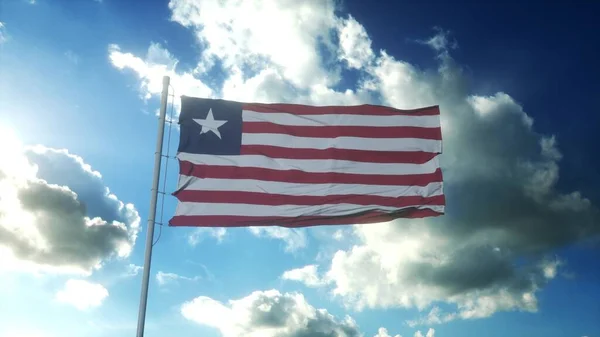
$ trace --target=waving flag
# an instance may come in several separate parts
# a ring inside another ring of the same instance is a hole
[[[442,176],[438,158],[442,148],[439,107],[435,106],[413,110],[402,110],[373,105],[321,107],[289,104],[260,104],[196,98],[183,96],[180,118],[180,142],[177,155],[180,166],[178,189],[174,194],[179,200],[175,215],[170,221],[171,226],[251,226],[274,225],[293,227],[332,224],[356,224],[388,221],[397,218],[411,218],[443,215],[445,204]]]

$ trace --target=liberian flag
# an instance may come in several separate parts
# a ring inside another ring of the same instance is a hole
[[[180,166],[178,188],[174,194],[179,200],[175,215],[170,221],[171,226],[255,226],[274,225],[292,227],[332,224],[356,224],[388,221],[397,218],[415,218],[441,215],[444,211],[445,202],[439,158],[442,148],[439,107],[435,106],[412,110],[401,110],[375,105],[317,107],[304,105],[246,103],[181,96],[180,141],[177,155]]]

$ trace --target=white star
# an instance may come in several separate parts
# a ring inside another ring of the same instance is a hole
[[[210,131],[211,132],[212,132],[221,139],[221,135],[219,129],[217,129],[226,123],[227,123],[227,120],[215,120],[212,112],[212,108],[210,108],[206,119],[193,119],[195,122],[202,126],[202,128],[200,134],[206,133]]]

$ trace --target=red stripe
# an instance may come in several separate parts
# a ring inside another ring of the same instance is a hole
[[[442,174],[441,169],[437,169],[434,173],[409,175],[375,175],[340,173],[335,172],[319,173],[311,173],[298,170],[277,170],[261,168],[226,166],[194,165],[190,162],[184,161],[180,161],[180,174],[202,178],[237,179],[252,179],[268,181],[274,181],[311,184],[309,183],[354,184],[379,185],[412,186],[425,186],[432,182],[442,182]]]
[[[273,194],[256,192],[236,191],[213,191],[191,190],[183,190],[174,194],[180,202],[246,204],[252,204],[276,206],[281,205],[303,205],[338,204],[373,205],[397,208],[427,205],[444,205],[445,199],[443,195],[431,196],[432,197],[412,196],[388,197],[376,195],[338,195],[316,196]]]
[[[418,151],[412,152],[390,151],[370,151],[332,148],[324,149],[312,149],[290,148],[262,145],[241,145],[240,155],[262,155],[272,158],[299,159],[311,159],[318,160],[323,159],[355,161],[356,162],[381,163],[398,163],[421,164],[427,163],[437,155],[436,153]]]
[[[440,115],[439,106],[433,106],[415,109],[405,110],[396,109],[389,107],[374,105],[340,106],[312,106],[293,104],[272,104],[250,103],[242,103],[242,109],[251,111],[269,113],[288,113],[296,115],[312,115],[335,114],[358,115],[366,115],[389,116],[399,115],[420,116],[425,116]]]
[[[408,209],[398,213],[389,214],[381,212],[372,212],[346,217],[265,217],[239,216],[175,216],[169,222],[170,226],[212,227],[238,227],[261,226],[303,227],[325,225],[340,225],[363,224],[385,222],[400,218],[420,218],[438,216],[444,214],[428,209]]]
[[[441,128],[410,127],[406,126],[392,127],[376,127],[354,126],[290,126],[282,125],[266,122],[244,122],[242,128],[242,133],[260,133],[283,134],[299,137],[324,138],[349,137],[376,138],[414,138],[436,140],[442,140]]]

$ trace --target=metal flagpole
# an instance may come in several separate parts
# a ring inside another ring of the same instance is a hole
[[[141,292],[139,312],[138,314],[137,337],[143,337],[144,331],[147,302],[151,260],[153,244],[158,191],[162,154],[165,120],[168,97],[168,91],[170,80],[169,76],[163,76],[163,87],[161,97],[161,101],[158,124],[158,133],[155,156],[154,167],[154,173],[151,192],[151,197],[148,220],[147,232]]]

